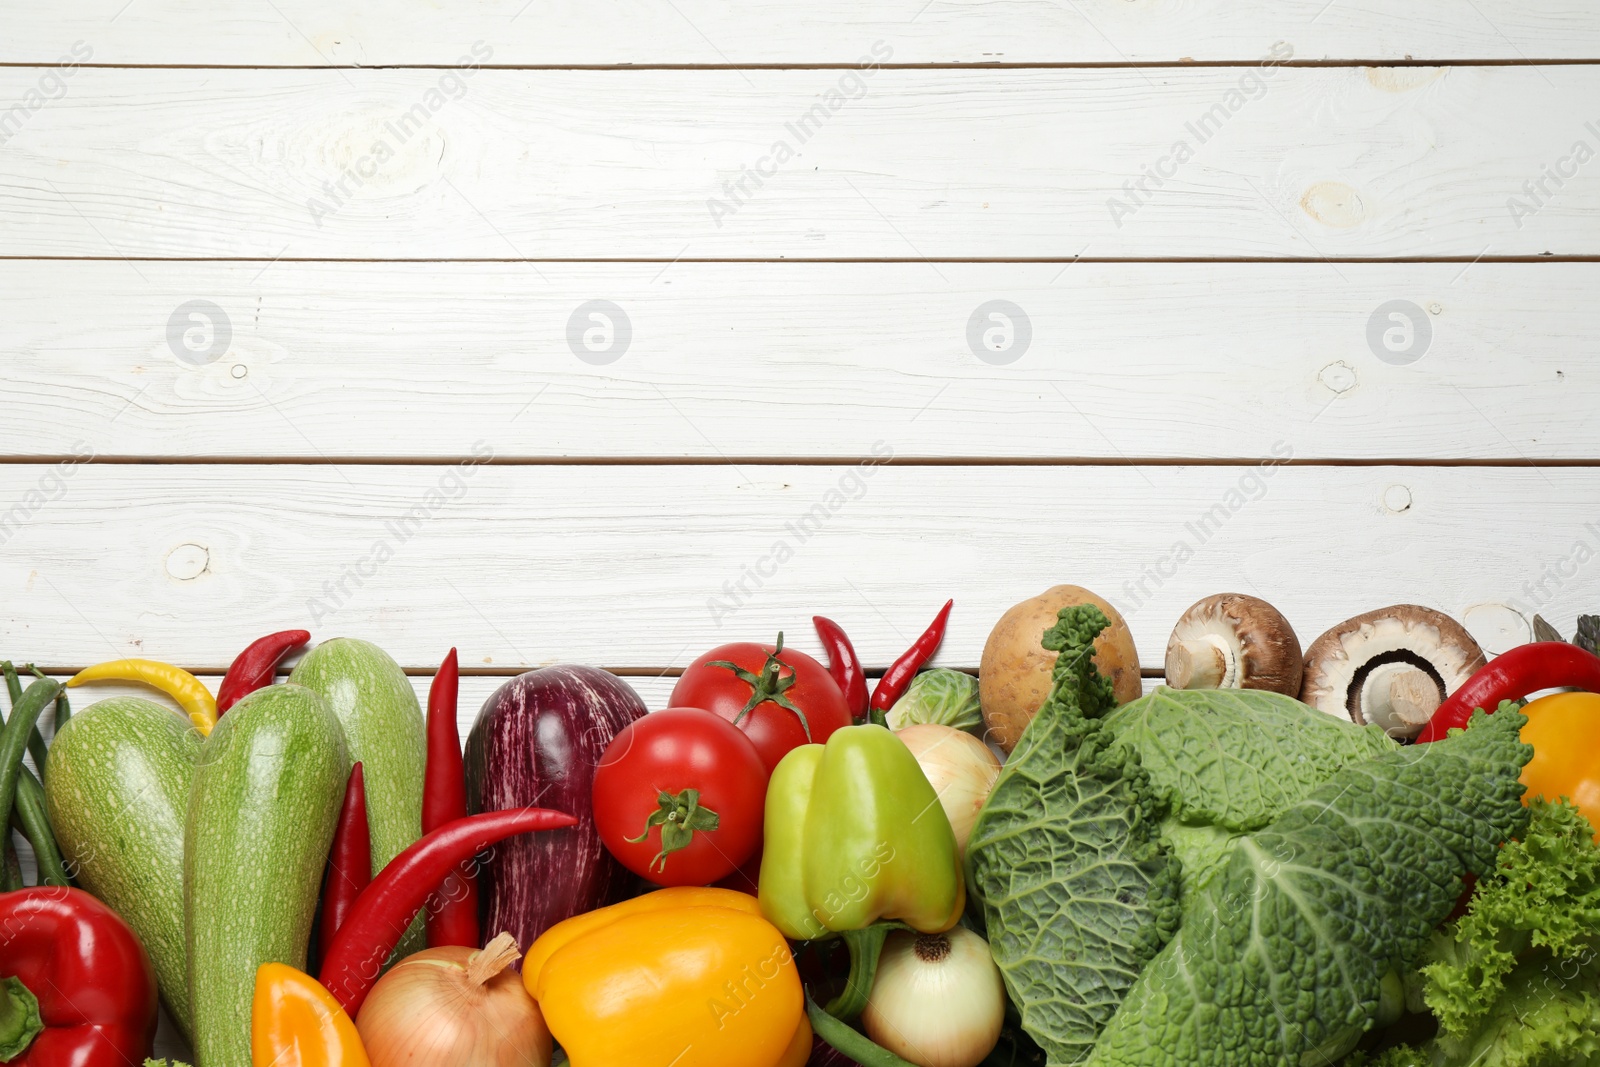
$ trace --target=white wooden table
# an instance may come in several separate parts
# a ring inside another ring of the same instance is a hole
[[[1492,650],[1523,640],[1536,609],[1564,630],[1600,604],[1600,311],[1600,10],[1592,0],[1411,0],[1403,17],[1369,0],[882,0],[754,1],[82,0],[69,6],[0,0],[0,654],[60,673],[124,654],[175,660],[214,681],[248,639],[292,625],[374,639],[425,680],[449,645],[462,650],[465,719],[500,680],[534,665],[577,659],[622,671],[660,708],[675,670],[715,642],[775,635],[812,650],[811,613],[839,618],[875,668],[899,652],[948,595],[958,603],[940,663],[969,668],[1003,608],[1060,581],[1096,588],[1126,612],[1150,674],[1178,612],[1203,594],[1236,589],[1272,599],[1308,640],[1344,616],[1412,600],[1461,616]]]

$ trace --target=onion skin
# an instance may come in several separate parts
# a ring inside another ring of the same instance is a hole
[[[884,948],[870,998],[861,1018],[868,1036],[881,1047],[920,1067],[977,1067],[997,1045],[1004,1023],[1006,996],[1002,977],[983,938],[959,925],[941,935],[919,935],[899,930],[891,934]]]
[[[538,1006],[509,965],[516,957],[515,944],[504,934],[480,954],[467,947],[447,946],[430,949],[406,957],[378,981],[359,1012],[357,1027],[373,1067],[550,1067],[553,1041]],[[472,957],[493,952],[497,944],[509,948],[496,973],[478,985],[468,968]]]
[[[964,856],[978,813],[992,789],[1001,769],[1000,760],[983,742],[969,733],[939,724],[915,724],[897,731],[896,735],[912,752],[938,797],[954,832],[959,854]]]

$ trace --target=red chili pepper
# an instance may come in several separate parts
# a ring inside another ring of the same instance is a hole
[[[262,637],[245,648],[232,662],[219,688],[217,696],[217,713],[219,717],[246,695],[271,683],[277,666],[287,655],[309,643],[311,636],[306,630],[286,630]]]
[[[360,896],[351,914],[338,932],[322,966],[319,979],[354,1019],[378,975],[379,971],[431,894],[454,868],[502,839],[523,833],[559,829],[578,824],[572,815],[545,809],[525,808],[484,813],[459,819],[429,833],[395,857]]]
[[[429,693],[427,731],[428,743],[422,821],[422,829],[426,834],[468,814],[463,760],[457,722],[459,671],[457,651],[452,647],[436,674]],[[437,891],[437,904],[429,909],[426,925],[428,947],[453,946],[479,948],[478,885],[475,863],[470,859],[447,876]]]
[[[156,982],[151,961],[135,934],[113,911],[84,891],[63,887],[37,887],[0,895],[0,931],[5,936],[0,957],[0,1059],[10,1067],[121,1067],[141,1063],[152,1054],[157,1018]]]
[[[949,599],[924,633],[888,668],[874,689],[870,703],[871,712],[886,712],[902,695],[919,669],[932,657],[942,642],[954,601]]]
[[[828,656],[829,672],[845,695],[850,714],[857,719],[865,717],[869,711],[868,692],[864,670],[851,641],[839,625],[826,617],[813,616],[814,626]]]
[[[363,764],[356,761],[351,770],[330,854],[318,942],[320,955],[325,959],[339,930],[348,920],[358,898],[372,880],[370,832],[364,788]]]
[[[1571,687],[1600,693],[1600,658],[1582,648],[1562,642],[1537,642],[1516,647],[1500,655],[1479,670],[1437,709],[1417,740],[1421,743],[1443,739],[1450,729],[1465,727],[1475,709],[1481,708],[1491,713],[1504,701],[1519,701],[1539,690]]]

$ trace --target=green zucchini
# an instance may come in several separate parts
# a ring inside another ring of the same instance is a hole
[[[47,813],[67,867],[81,887],[98,897],[128,922],[148,950],[155,967],[160,991],[174,1020],[188,1035],[190,1022],[183,912],[184,826],[200,736],[184,714],[145,699],[124,697],[102,700],[79,712],[61,727],[49,749],[44,785]]]
[[[362,762],[370,830],[372,867],[374,874],[420,838],[426,750],[425,724],[415,691],[399,665],[377,645],[351,638],[336,638],[323,643],[307,653],[291,674],[290,682],[315,690],[328,702],[344,731],[351,762]],[[418,920],[402,941],[396,955],[403,956],[424,948],[422,919]]]
[[[294,684],[258,689],[228,711],[201,746],[187,813],[184,861],[185,925],[195,1052],[204,1067],[251,1067],[251,1005],[257,969],[266,962],[279,962],[304,970],[319,889],[344,790],[349,762],[339,722],[319,695]]]

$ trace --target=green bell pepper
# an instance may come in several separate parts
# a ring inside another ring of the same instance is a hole
[[[760,904],[764,916],[790,939],[813,940],[835,933],[860,930],[883,920],[896,920],[922,933],[940,933],[957,924],[965,906],[965,884],[954,834],[936,794],[908,747],[886,728],[873,724],[837,729],[825,744],[802,745],[785,756],[771,775],[766,801],[764,854],[759,879]]]

